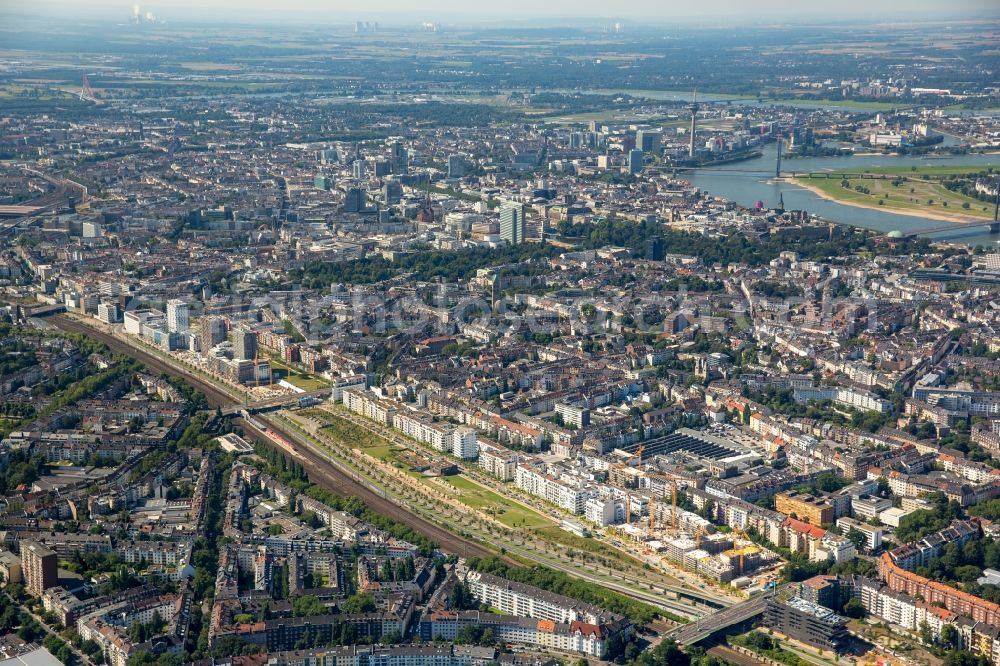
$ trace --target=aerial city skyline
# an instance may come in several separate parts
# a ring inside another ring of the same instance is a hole
[[[307,21],[319,17],[353,21],[373,14],[384,20],[407,22],[420,17],[441,19],[450,18],[456,23],[484,21],[516,24],[528,17],[541,17],[565,24],[580,19],[638,19],[637,27],[650,20],[672,19],[726,21],[758,18],[766,20],[781,19],[792,23],[805,22],[818,17],[827,20],[840,21],[846,18],[875,18],[907,21],[946,17],[955,20],[996,16],[995,4],[986,0],[958,0],[945,7],[931,0],[917,0],[907,4],[906,17],[900,17],[898,4],[889,0],[846,0],[833,7],[821,5],[806,5],[788,0],[707,0],[696,5],[652,2],[648,0],[625,0],[612,6],[596,0],[556,0],[545,3],[511,0],[501,9],[487,5],[474,5],[458,0],[429,0],[416,5],[400,0],[381,0],[376,4],[350,1],[330,5],[309,0],[290,0],[279,7],[269,0],[213,0],[209,3],[190,0],[173,0],[167,3],[143,3],[143,11],[172,20],[196,20],[210,17],[241,21],[251,17],[293,22]],[[106,16],[120,15],[130,6],[114,0],[41,0],[28,6],[11,6],[6,9],[12,13],[59,16],[75,15]]]
[[[993,2],[845,2],[834,5],[714,0],[696,4],[566,2],[477,5],[455,2],[64,2],[0,5],[0,662],[107,666],[748,666],[772,664],[986,666],[1000,659],[1000,13]]]

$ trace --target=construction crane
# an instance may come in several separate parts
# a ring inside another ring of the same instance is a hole
[[[745,563],[745,557],[755,555],[760,552],[758,547],[754,546],[745,546],[738,548],[734,548],[727,552],[726,554],[738,556],[739,560],[739,571],[741,575],[746,572]]]
[[[268,368],[268,385],[273,387],[273,373],[271,370],[269,361],[261,361],[258,353],[255,353],[255,357],[253,362],[254,366],[254,383],[257,387],[261,385],[260,376],[260,366],[267,364]]]
[[[677,486],[677,481],[680,477],[668,474],[658,476],[660,478],[670,482],[670,528],[676,536],[677,533],[677,496],[681,490]]]
[[[671,528],[674,534],[676,534],[678,527],[678,514],[677,507],[679,490],[677,481],[680,477],[667,473],[666,478],[671,483]]]
[[[676,481],[677,480],[671,479],[671,485],[672,491],[671,495],[672,513],[672,529],[675,534],[678,528],[677,523],[677,503],[678,489]]]
[[[628,464],[631,464],[632,460],[637,460],[638,464],[637,466],[642,464],[642,455],[644,451],[644,444],[640,444],[636,451],[627,461]]]
[[[751,541],[750,545],[734,548],[727,552],[739,556],[739,569],[741,574],[745,573],[745,556],[750,555],[755,555],[760,552],[760,548],[754,544],[747,534],[742,528],[737,526],[734,530],[734,534],[745,541]]]

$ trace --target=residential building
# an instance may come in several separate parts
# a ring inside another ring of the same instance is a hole
[[[790,637],[818,648],[841,652],[848,642],[847,619],[820,605],[799,597],[792,597],[785,601],[775,598],[768,599],[764,615],[764,625]]]
[[[240,360],[254,360],[257,356],[258,351],[257,338],[256,334],[248,328],[242,327],[233,332],[233,346],[235,359]]]
[[[169,333],[186,333],[189,328],[189,305],[185,302],[179,299],[173,299],[168,301],[166,306],[167,328]]]
[[[795,491],[788,491],[775,494],[775,510],[816,526],[832,523],[834,516],[833,506],[827,501],[810,494],[799,493]]]
[[[55,587],[58,583],[58,556],[56,552],[35,541],[21,541],[20,546],[21,569],[26,591],[33,596],[41,597],[47,588]]]

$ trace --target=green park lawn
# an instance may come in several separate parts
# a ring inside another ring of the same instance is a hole
[[[457,498],[466,506],[492,514],[498,521],[510,527],[519,527],[531,529],[544,527],[552,525],[551,521],[535,512],[515,502],[489,490],[468,478],[460,476],[442,477],[442,481],[457,491]]]
[[[842,202],[900,211],[933,213],[982,218],[992,217],[992,206],[956,191],[951,191],[944,186],[942,179],[946,176],[978,172],[976,168],[941,165],[920,167],[914,172],[908,167],[880,167],[840,173],[835,172],[820,174],[814,173],[796,177],[803,184],[818,189],[831,198]]]

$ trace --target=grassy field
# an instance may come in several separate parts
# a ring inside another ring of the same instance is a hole
[[[475,482],[461,476],[441,477],[442,482],[448,485],[456,491],[458,499],[465,505],[492,515],[500,522],[510,527],[515,527],[531,529],[552,526],[551,521],[537,513],[517,503],[489,490]]]
[[[372,450],[379,449],[390,449],[389,444],[386,440],[348,421],[334,417],[326,419],[328,425],[321,428],[322,432],[335,439],[344,443],[353,448],[364,449],[373,456],[378,456]]]
[[[554,540],[560,541],[574,547],[585,551],[603,554],[608,554],[608,547],[601,542],[591,538],[583,538],[569,532],[557,526],[538,529],[538,533]]]
[[[399,454],[407,450],[405,448],[385,446],[381,447],[364,448],[365,452],[372,456],[390,464],[413,478],[422,479],[426,478],[423,473],[415,469],[399,458]]]
[[[974,174],[991,168],[987,167],[950,164],[933,164],[915,167],[909,166],[887,166],[869,167],[851,170],[845,173],[852,174],[891,175],[901,175],[921,178],[925,175],[939,178],[943,176]],[[831,177],[837,174],[831,171]],[[1000,158],[997,159],[998,165],[1000,165]],[[994,166],[994,171],[998,170]]]
[[[788,106],[821,107],[850,108],[850,109],[878,111],[899,108],[899,104],[891,102],[865,101],[859,100],[839,100],[805,99],[794,97],[777,97],[773,98],[763,97],[762,102]]]
[[[630,121],[653,122],[654,117],[647,113],[643,114],[635,111],[616,109],[609,110],[575,113],[549,117],[544,121],[554,124],[577,124],[591,121],[606,122],[623,122]]]
[[[979,218],[992,218],[992,206],[956,191],[951,191],[944,186],[943,179],[947,176],[979,172],[980,168],[941,165],[918,167],[915,172],[908,167],[876,167],[844,173],[812,174],[795,177],[801,184],[818,190],[827,196],[841,202],[904,212]]]
[[[543,117],[543,122],[551,124],[578,124],[595,120],[599,122],[641,122],[655,125],[660,128],[679,127],[686,127],[690,122],[689,116],[672,116],[633,111],[625,109],[611,109],[604,111],[573,113]],[[707,131],[731,129],[734,123],[723,119],[705,120],[699,119],[699,128]]]
[[[231,63],[205,62],[184,62],[179,65],[187,70],[204,72],[205,71],[242,71],[242,66],[237,64]]]
[[[270,363],[275,376],[275,383],[282,378],[292,385],[305,391],[311,391],[326,388],[331,385],[328,380],[312,375],[300,372],[271,358]]]
[[[73,97],[72,93],[62,91],[57,88],[55,83],[49,84],[48,82],[38,85],[29,85],[13,84],[0,86],[0,98],[7,99],[20,99],[38,101],[46,101],[68,99]],[[32,96],[32,94],[37,94],[37,96]]]
[[[393,460],[395,459],[392,447],[388,446],[377,446],[365,448],[365,452],[369,455],[382,461]]]
[[[386,439],[364,428],[324,410],[310,409],[303,413],[308,416],[328,423],[320,429],[324,434],[353,448],[362,450],[367,454],[375,458],[388,463],[410,475],[416,478],[423,478],[423,474],[415,470],[400,458],[399,453],[408,450],[404,447],[391,445]]]

